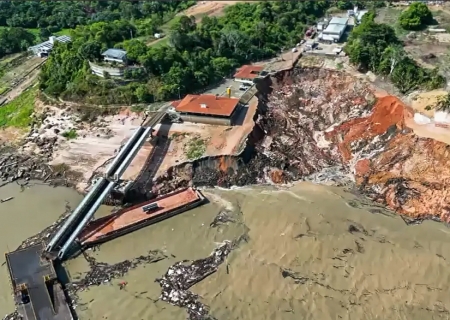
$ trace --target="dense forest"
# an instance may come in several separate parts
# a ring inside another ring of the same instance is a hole
[[[159,31],[159,27],[165,22],[171,19],[177,13],[193,5],[195,1],[178,1],[147,1],[143,2],[115,1],[0,1],[0,58],[8,54],[20,52],[26,50],[29,46],[38,42],[48,40],[49,36],[63,30],[67,33],[76,26],[87,25],[97,22],[103,22],[112,23],[118,20],[129,21],[136,27],[134,36],[150,36]]]
[[[4,28],[0,29],[0,58],[6,55],[19,52],[24,51],[35,42],[35,35],[23,28],[17,27],[12,27],[10,28]]]
[[[79,25],[86,25],[95,22],[110,22],[121,19],[128,20],[132,20],[153,17],[157,19],[162,19],[165,13],[172,12],[179,12],[195,4],[195,1],[167,0],[163,1],[72,1],[0,1],[0,26],[30,28],[50,28],[54,32],[61,29],[68,28],[74,28]]]
[[[134,24],[124,19],[108,23],[98,22],[83,26],[78,26],[73,32],[73,42],[68,44],[58,44],[43,69],[41,75],[41,88],[50,94],[68,99],[84,100],[93,104],[149,102],[169,99],[202,88],[227,76],[238,66],[246,62],[276,56],[283,48],[287,49],[299,41],[306,28],[316,22],[318,17],[322,17],[331,3],[327,1],[288,2],[241,3],[228,7],[222,17],[205,17],[198,23],[194,17],[181,16],[171,27],[169,43],[156,46],[148,46],[138,39],[130,39],[137,31]],[[131,81],[126,84],[108,78],[103,79],[90,74],[88,60],[97,60],[102,50],[113,46],[127,50],[130,61],[146,68],[126,75]]]
[[[394,30],[390,25],[375,23],[375,12],[371,11],[363,17],[361,24],[352,31],[347,44],[345,50],[349,57],[351,63],[358,66],[362,71],[366,71],[370,70],[376,74],[388,77],[392,82],[403,94],[419,88],[434,89],[442,86],[445,82],[445,78],[438,74],[438,69],[426,69],[421,67],[412,59],[406,53],[401,42],[396,35]]]

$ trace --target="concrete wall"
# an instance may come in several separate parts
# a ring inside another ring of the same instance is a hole
[[[229,118],[215,118],[206,116],[188,115],[181,115],[181,119],[184,121],[188,122],[201,123],[206,124],[217,125],[230,126],[231,124],[231,119]]]
[[[98,76],[103,77],[104,72],[107,72],[110,76],[115,77],[123,77],[126,69],[125,67],[115,68],[109,67],[105,67],[89,62],[90,67],[92,72]]]

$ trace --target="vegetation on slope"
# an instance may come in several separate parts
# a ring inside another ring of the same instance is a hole
[[[139,39],[131,39],[130,33],[122,30],[133,27],[123,20],[112,23],[97,23],[75,29],[73,43],[57,46],[42,71],[41,88],[50,94],[68,99],[74,99],[97,103],[119,103],[150,102],[169,99],[185,93],[195,91],[228,76],[236,66],[252,60],[259,60],[275,56],[281,50],[295,44],[308,26],[314,24],[318,17],[322,16],[329,5],[328,1],[240,3],[227,8],[223,17],[204,17],[199,25],[194,18],[183,16],[172,26],[169,43],[149,48]],[[146,68],[126,75],[132,82],[126,85],[120,84],[111,79],[100,79],[90,74],[86,58],[97,59],[101,50],[113,46],[127,49],[129,60]]]
[[[0,107],[0,128],[12,127],[21,128],[25,128],[29,126],[32,120],[31,118],[34,108],[34,103],[36,92],[36,88],[32,88],[22,93],[19,97],[18,97],[5,105]]]
[[[376,74],[388,77],[393,83],[403,94],[419,88],[434,89],[442,86],[445,82],[445,78],[438,74],[438,69],[431,70],[423,68],[407,55],[400,41],[397,37],[394,30],[389,25],[383,24],[379,24],[374,21],[375,15],[373,11],[364,16],[360,25],[354,28],[345,47],[345,51],[348,55],[351,63],[356,65],[362,70],[370,70]]]

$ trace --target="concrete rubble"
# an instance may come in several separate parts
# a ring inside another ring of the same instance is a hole
[[[52,167],[46,164],[46,160],[39,157],[31,157],[24,154],[20,154],[13,152],[8,152],[0,154],[0,186],[12,182],[21,180],[21,185],[27,185],[28,181],[34,179],[43,181],[53,185],[67,185],[66,173],[67,169],[62,167]]]

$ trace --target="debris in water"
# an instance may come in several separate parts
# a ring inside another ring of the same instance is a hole
[[[11,200],[15,198],[13,197],[7,197],[9,198],[2,199],[1,198],[0,203],[3,203]]]
[[[218,270],[218,266],[223,263],[233,248],[233,242],[226,241],[213,251],[209,257],[195,261],[191,261],[189,265],[185,264],[189,261],[179,262],[170,267],[164,276],[160,279],[155,280],[160,284],[162,291],[160,299],[176,306],[186,308],[189,315],[189,320],[212,319],[208,316],[209,308],[199,301],[199,296],[187,290],[191,287]]]

